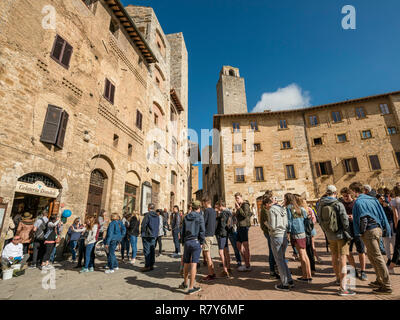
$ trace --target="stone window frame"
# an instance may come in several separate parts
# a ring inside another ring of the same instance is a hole
[[[366,155],[370,170],[371,171],[380,171],[382,170],[382,166],[381,162],[379,158],[379,155],[375,154],[369,154],[367,155]],[[376,157],[378,161],[379,167],[380,168],[374,169],[372,167],[371,157],[372,157]]]
[[[261,143],[254,143],[253,146],[253,150],[251,151],[256,152],[261,152],[262,151],[261,147]],[[259,145],[259,149],[257,150],[256,151],[255,145]]]
[[[107,101],[113,105],[114,105],[115,99],[116,85],[110,79],[106,77],[105,80],[104,91],[103,96]]]
[[[331,120],[333,121],[330,121],[334,124],[336,124],[344,122],[343,117],[344,119],[343,114],[341,110],[333,110],[335,111],[331,111]],[[338,121],[334,121],[333,113],[334,115],[334,113],[338,113],[340,117],[340,120]]]
[[[337,134],[336,135],[336,143],[344,143],[349,142],[348,138],[347,133],[339,133]],[[344,141],[339,141],[339,136],[342,136],[340,135],[345,135],[346,140]]]
[[[234,183],[246,183],[245,167],[234,167],[233,170],[234,170],[233,174],[234,172]],[[244,174],[239,176],[243,176],[243,181],[238,181],[237,179],[238,175],[236,175],[236,170],[238,169],[242,169]]]
[[[390,104],[385,103],[381,103],[380,105],[379,103],[379,109],[380,113],[382,116],[386,115],[391,114],[391,109],[389,105]],[[385,111],[387,110],[387,112],[383,112]],[[385,106],[385,108],[382,107]]]
[[[387,129],[385,130],[387,135],[390,136],[391,136],[395,135],[399,133],[398,128],[395,126],[392,126],[388,127],[384,127]],[[395,131],[394,133],[390,133],[389,129],[394,129]]]
[[[400,168],[400,151],[395,151],[395,149],[392,153],[394,158],[395,164],[397,168]]]
[[[250,121],[250,130],[252,130],[253,132],[257,132],[261,131],[259,129],[257,120],[253,120],[255,121]],[[255,126],[253,128],[253,124],[254,122]]]
[[[366,113],[366,108],[363,106],[357,106],[359,107],[355,107],[354,110],[356,120],[362,120],[368,118],[367,111]],[[363,116],[361,117],[359,117],[358,110],[362,110]]]
[[[291,140],[284,140],[286,141],[281,141],[280,146],[281,144],[281,150],[288,150],[293,149],[293,144],[292,146]],[[284,145],[285,143],[289,143],[289,147],[285,148]]]
[[[374,135],[372,133],[372,129],[363,129],[365,130],[360,130],[361,139],[364,140],[368,140],[374,138]],[[364,137],[364,132],[368,132],[370,133],[370,137]]]
[[[283,166],[285,176],[285,180],[297,180],[298,178],[298,174],[296,166],[294,163],[285,163]],[[287,173],[287,167],[289,166],[293,166],[294,178],[289,178]]]
[[[315,137],[317,138],[312,138],[312,146],[315,147],[319,147],[324,145],[324,138],[322,137]],[[321,139],[321,144],[315,144],[315,139]]]
[[[289,129],[288,127],[289,125],[287,120],[285,119],[280,119],[278,122],[278,131],[284,130],[288,130]],[[285,127],[283,127],[282,128],[281,123],[283,120],[285,124]]]
[[[139,109],[137,109],[136,115],[136,119],[135,124],[138,129],[142,131],[143,125],[143,115]]]
[[[69,69],[73,53],[73,46],[61,36],[58,34],[56,34],[53,44],[52,51],[51,49],[50,57],[56,62],[63,67],[68,70]],[[59,58],[55,56],[55,50],[59,41],[63,42],[60,54]],[[70,47],[70,55],[67,64],[63,63],[64,57],[65,52],[68,47]]]
[[[233,122],[232,125],[232,132],[235,133],[236,133],[241,131],[240,127],[240,123],[238,122]],[[235,125],[237,125],[237,129],[236,127]]]
[[[353,157],[351,158],[345,158],[341,159],[341,163],[342,163],[345,174],[354,174],[360,171],[360,167],[359,166],[357,157]],[[350,161],[349,167],[350,165],[351,169],[349,172],[347,169],[346,161]]]
[[[308,118],[309,126],[312,127],[318,127],[320,124],[320,120],[318,115],[316,114],[314,115],[309,115]],[[315,118],[317,122],[317,124],[313,124],[311,121],[311,117],[315,117]]]
[[[233,144],[233,148],[232,146],[233,153],[237,153],[244,152],[243,145],[243,143],[236,143],[238,144]],[[240,151],[236,151],[235,148],[235,146],[239,146],[239,145],[241,146]]]
[[[332,162],[331,160],[326,160],[328,161],[319,161],[314,164],[316,172],[317,177],[326,177],[332,175],[333,175],[333,171]],[[322,171],[322,165],[323,165],[326,172],[326,173],[323,174]]]
[[[255,176],[254,182],[265,182],[264,169],[264,167],[262,166],[255,166],[254,169],[254,178]],[[257,179],[257,169],[261,169],[261,175],[262,179]]]

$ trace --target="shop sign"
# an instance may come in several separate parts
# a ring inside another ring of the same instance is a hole
[[[50,188],[43,184],[43,182],[39,181],[36,182],[32,184],[18,181],[17,184],[15,192],[16,191],[17,192],[36,195],[45,197],[56,198],[59,194],[59,189],[51,188]]]

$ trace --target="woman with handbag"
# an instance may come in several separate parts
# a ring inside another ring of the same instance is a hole
[[[58,233],[57,226],[60,222],[60,220],[56,217],[58,216],[51,216],[47,225],[44,237],[45,253],[43,259],[42,266],[42,270],[44,269],[45,270],[49,268],[49,263],[51,254],[56,244],[56,241],[59,241],[58,237],[59,237]]]

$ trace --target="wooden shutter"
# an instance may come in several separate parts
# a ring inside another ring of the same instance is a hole
[[[64,141],[69,117],[68,113],[64,110],[62,113],[61,122],[58,135],[57,140],[55,145],[60,148],[62,149],[64,145]]]
[[[51,57],[58,61],[62,60],[61,59],[61,56],[63,49],[65,41],[65,40],[58,35],[57,35],[54,43],[53,48],[51,55]]]
[[[370,157],[370,161],[372,170],[380,170],[381,168],[380,162],[378,157],[377,155],[373,155],[371,156]]]
[[[333,170],[331,161],[327,161],[326,164],[327,173],[328,175],[332,175],[333,174]]]
[[[316,174],[318,178],[319,177],[321,176],[320,164],[319,163],[315,163]]]
[[[40,139],[41,142],[54,144],[57,140],[57,136],[58,134],[61,121],[62,113],[62,109],[58,107],[52,105],[48,105],[48,106],[42,131]]]
[[[357,158],[353,158],[352,160],[351,158],[351,165],[353,172],[359,172],[360,170],[359,171],[359,167],[358,163]]]
[[[68,42],[67,44],[66,42],[64,51],[63,53],[61,62],[64,66],[68,68],[69,66],[70,61],[72,54],[73,48]]]

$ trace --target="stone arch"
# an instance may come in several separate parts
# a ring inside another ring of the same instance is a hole
[[[62,189],[62,184],[55,178],[51,175],[43,172],[31,172],[23,175],[18,178],[17,180],[23,182],[33,183],[36,181],[41,181],[48,187],[56,188],[58,189]]]

